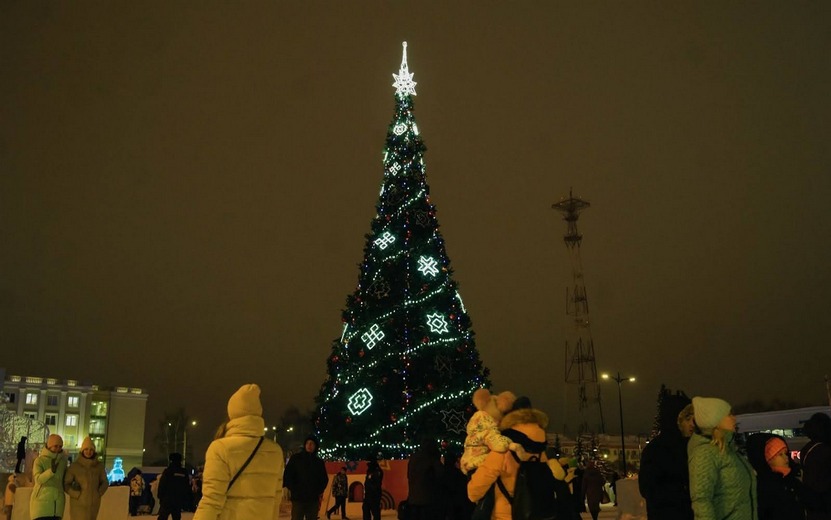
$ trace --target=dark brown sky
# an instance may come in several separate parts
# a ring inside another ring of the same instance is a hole
[[[354,286],[382,175],[381,158],[386,130],[394,109],[392,81],[406,39],[417,88],[416,117],[426,143],[427,173],[449,255],[495,387],[528,394],[560,424],[564,421],[563,388],[564,288],[571,278],[562,220],[549,206],[572,188],[593,204],[579,221],[598,368],[639,376],[638,384],[625,388],[626,430],[648,432],[660,383],[738,403],[777,398],[821,405],[829,355],[831,135],[831,6],[826,2],[261,2],[73,2],[9,1],[0,3],[0,342],[7,373],[83,379],[103,385],[136,385],[150,392],[149,421],[180,404],[212,431],[232,390],[246,381],[261,384],[268,418],[276,418],[289,403],[310,408],[324,374],[330,342],[341,333],[340,310]],[[603,387],[610,430],[617,430],[616,390]]]

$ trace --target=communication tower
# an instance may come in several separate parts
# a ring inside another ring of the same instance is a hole
[[[601,433],[605,432],[595,358],[593,341],[591,333],[588,302],[584,280],[580,250],[582,237],[577,228],[577,221],[581,211],[591,206],[588,201],[573,196],[570,188],[569,196],[552,205],[552,208],[562,213],[567,225],[567,231],[563,238],[568,250],[572,267],[573,285],[566,288],[566,314],[571,318],[572,326],[568,327],[565,345],[565,382],[577,386],[578,409],[581,417],[580,434],[588,431],[587,411],[596,404],[599,411]]]

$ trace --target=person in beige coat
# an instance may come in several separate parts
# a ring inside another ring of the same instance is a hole
[[[193,520],[220,520],[277,519],[282,496],[284,463],[283,452],[279,445],[263,437],[264,425],[259,385],[247,383],[231,396],[227,408],[229,420],[220,428],[215,439],[207,450],[203,476],[202,496]],[[248,465],[243,467],[256,447],[256,452]]]
[[[544,412],[530,408],[520,408],[505,415],[499,426],[503,433],[523,448],[516,451],[521,460],[527,460],[533,455],[539,456],[542,461],[546,460],[544,449],[546,441],[545,429],[548,424],[548,417]],[[468,484],[468,498],[475,503],[485,495],[499,477],[508,492],[513,496],[519,464],[510,451],[503,453],[493,451],[489,453],[484,461],[473,474]],[[491,516],[492,520],[511,520],[512,516],[511,505],[498,486],[494,489],[495,495],[494,508]],[[510,429],[523,435],[515,435],[511,432],[505,433]]]
[[[98,460],[94,444],[91,438],[87,436],[82,443],[79,457],[67,470],[64,477],[64,489],[70,498],[70,516],[72,520],[96,520],[100,506],[101,498],[108,488],[108,482],[104,465]]]

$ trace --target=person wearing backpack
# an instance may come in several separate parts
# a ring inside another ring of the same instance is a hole
[[[469,499],[474,503],[481,499],[492,487],[496,485],[492,520],[514,520],[521,512],[528,512],[525,508],[529,500],[534,503],[540,495],[535,492],[543,488],[549,488],[543,494],[552,500],[555,496],[555,478],[545,461],[546,434],[545,429],[548,424],[547,414],[532,408],[523,408],[507,413],[500,423],[502,434],[520,446],[505,453],[492,451],[473,474],[467,488]],[[534,516],[526,516],[523,518],[534,518]],[[555,504],[546,504],[549,508]]]

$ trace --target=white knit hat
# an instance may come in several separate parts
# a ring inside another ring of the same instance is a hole
[[[260,387],[256,384],[247,384],[240,387],[229,399],[227,408],[229,419],[233,419],[245,416],[262,416],[262,406],[260,400]]]
[[[719,398],[709,397],[694,397],[692,400],[694,411],[695,422],[699,428],[708,430],[716,427],[721,421],[725,417],[731,412],[731,405],[725,401]]]

